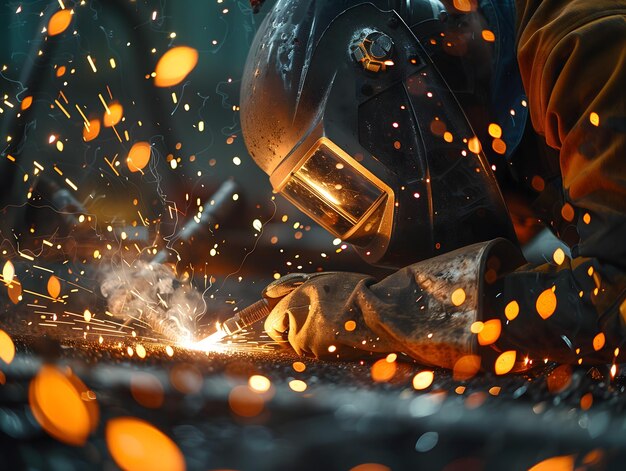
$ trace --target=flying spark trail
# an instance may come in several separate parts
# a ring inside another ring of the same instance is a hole
[[[255,277],[232,279],[252,267],[248,261],[265,235],[265,224],[277,210],[273,195],[250,184],[243,142],[239,137],[237,91],[239,81],[232,79],[235,68],[229,63],[238,38],[230,34],[235,23],[252,32],[251,12],[234,12],[218,2],[213,6],[216,28],[199,29],[205,37],[191,45],[180,42],[183,35],[169,22],[177,18],[177,6],[138,5],[136,15],[127,18],[139,40],[112,41],[125,33],[112,19],[117,16],[115,3],[95,11],[90,1],[67,5],[62,1],[46,15],[33,4],[21,4],[10,17],[10,33],[27,38],[30,25],[39,32],[32,42],[40,69],[31,68],[30,43],[8,41],[12,60],[0,66],[0,86],[3,120],[0,126],[0,139],[7,144],[1,154],[0,172],[16,177],[11,187],[14,200],[3,201],[0,234],[2,264],[11,261],[18,267],[12,280],[2,278],[4,295],[18,324],[37,334],[36,327],[59,330],[59,335],[78,335],[111,349],[116,342],[153,342],[201,350],[261,350],[271,343],[248,331],[229,338],[219,333],[199,345],[194,340],[199,327],[214,322],[232,308],[228,285],[243,286]],[[285,261],[289,258],[275,238],[271,246],[277,258],[262,270],[274,275],[286,270]],[[217,201],[215,188],[233,178],[249,186],[225,193],[231,208]],[[232,224],[242,216],[236,204],[246,199],[253,211],[244,217],[253,223],[244,231]],[[163,252],[166,265],[148,269],[145,264]],[[104,300],[100,285],[105,280],[117,286]],[[132,273],[148,274],[152,282],[139,281]],[[196,223],[201,229],[188,231]],[[112,297],[119,301],[111,308]]]

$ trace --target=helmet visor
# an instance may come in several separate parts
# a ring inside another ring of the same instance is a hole
[[[310,149],[291,172],[279,190],[283,195],[313,219],[336,236],[346,240],[357,234],[360,238],[369,233],[375,234],[379,229],[383,209],[393,201],[393,193],[391,189],[329,139],[322,136]]]

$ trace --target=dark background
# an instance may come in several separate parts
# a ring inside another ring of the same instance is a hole
[[[527,374],[501,378],[483,374],[467,381],[454,380],[447,371],[436,371],[434,383],[424,392],[415,392],[410,381],[423,367],[400,357],[395,376],[389,382],[375,383],[370,376],[371,360],[358,363],[323,363],[280,352],[259,332],[235,352],[203,354],[177,348],[173,359],[164,353],[164,344],[130,336],[105,340],[101,346],[87,331],[43,327],[53,314],[92,307],[96,319],[103,318],[97,289],[100,271],[142,258],[133,245],[164,247],[160,234],[176,233],[197,211],[196,200],[206,201],[227,178],[237,180],[239,201],[229,204],[180,249],[177,274],[189,276],[200,287],[206,274],[213,287],[208,292],[208,324],[257,299],[263,286],[277,274],[326,268],[381,273],[361,263],[350,249],[333,245],[333,238],[317,228],[278,197],[274,200],[268,180],[247,155],[241,136],[237,110],[241,70],[255,30],[271,3],[254,16],[247,2],[100,0],[81,5],[67,0],[64,5],[76,11],[68,31],[51,39],[41,31],[60,4],[54,1],[2,2],[0,11],[0,93],[14,108],[0,102],[0,223],[2,264],[11,259],[23,286],[44,294],[50,274],[33,268],[35,262],[58,275],[67,304],[26,299],[14,304],[0,285],[3,306],[0,325],[16,343],[17,355],[10,365],[0,362],[0,469],[117,469],[105,445],[104,428],[109,419],[127,415],[147,420],[169,435],[183,452],[189,469],[304,470],[348,470],[363,463],[377,463],[392,469],[521,470],[554,456],[565,456],[563,468],[549,463],[542,469],[624,469],[625,447],[624,382],[604,368],[560,368],[546,364]],[[73,447],[50,438],[35,421],[28,402],[28,386],[44,362],[71,368],[96,394],[102,417],[84,447]],[[180,85],[160,90],[147,78],[164,52],[173,45],[187,45],[199,50],[199,64]],[[240,417],[228,404],[232,388],[246,383],[252,373],[270,377],[275,394],[265,402],[263,412],[252,418]],[[82,121],[73,105],[82,105],[88,117],[104,115],[98,94],[108,97],[107,87],[124,108],[120,142],[111,128],[103,128],[95,141],[82,141]],[[124,159],[133,143],[143,140],[153,144],[152,165],[144,175],[129,172],[122,163],[117,177],[103,159]],[[156,410],[142,406],[130,392],[133,376],[151,374],[160,382],[165,400]],[[68,189],[64,179],[69,177],[79,188],[69,193],[84,207],[62,212],[51,208],[56,188]],[[197,390],[182,392],[171,385],[171,372],[182,365],[192,371]],[[127,350],[144,341],[148,354],[145,360],[128,356]],[[69,119],[53,104],[62,89],[68,100]],[[287,386],[292,379],[303,379],[309,387],[305,393],[296,393]],[[21,99],[32,94],[33,106],[20,113]],[[151,222],[144,230],[137,224],[137,209]],[[297,360],[306,362],[307,370],[298,374],[291,365]],[[64,143],[62,153],[48,140],[51,133]],[[427,433],[433,447],[428,451],[418,442]],[[591,409],[580,405],[585,394],[592,394]],[[95,57],[98,72],[94,74],[85,57]],[[181,160],[175,171],[169,164],[168,155]],[[171,218],[168,208],[176,203],[179,219]],[[255,218],[266,224],[261,232],[253,228]],[[57,78],[56,69],[64,64],[69,72]],[[87,224],[75,222],[81,214],[92,217]],[[35,175],[34,160],[46,169]],[[198,132],[198,121],[205,121],[205,132]],[[105,255],[94,260],[96,248]],[[178,109],[170,93],[178,94]],[[49,314],[39,314],[45,302]],[[118,67],[108,66],[113,56]]]

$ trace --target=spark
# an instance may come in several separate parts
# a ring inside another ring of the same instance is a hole
[[[86,127],[88,131],[90,127],[89,121],[82,111],[78,105],[79,104],[75,104],[75,106],[77,110],[83,119]]]
[[[22,257],[30,261],[34,261],[34,257],[31,256],[20,251],[19,254]]]
[[[111,115],[111,111],[108,106],[102,95],[102,94],[99,93],[98,96],[103,105],[105,109],[107,114],[110,115]]]
[[[104,158],[105,162],[106,162],[116,175],[117,176],[119,177],[120,175],[118,171],[117,171],[113,165],[113,163],[109,161],[105,156]]]
[[[226,337],[226,333],[222,330],[219,323],[216,324],[217,331],[210,335],[199,341],[187,341],[183,343],[183,346],[191,350],[206,351],[212,351],[219,350],[220,348],[219,342]]]
[[[69,120],[71,117],[67,111],[57,99],[55,99],[55,103],[61,110],[66,116]]]
[[[78,189],[78,187],[68,178],[66,178],[65,181],[74,191],[77,191]]]
[[[115,126],[115,125],[110,126],[112,127],[120,143],[122,142],[122,140]]]
[[[87,58],[90,65],[94,73],[97,73],[97,69],[93,60],[90,55],[87,55]]]

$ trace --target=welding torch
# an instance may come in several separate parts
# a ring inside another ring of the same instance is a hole
[[[262,298],[249,306],[239,311],[233,316],[222,323],[218,328],[219,330],[205,337],[197,342],[196,346],[201,349],[205,345],[209,345],[226,336],[231,336],[241,331],[259,321],[266,318],[277,304],[282,299],[290,293],[296,288],[312,278],[325,273],[318,273],[308,274],[302,273],[293,273],[284,276],[270,283],[262,292]]]

